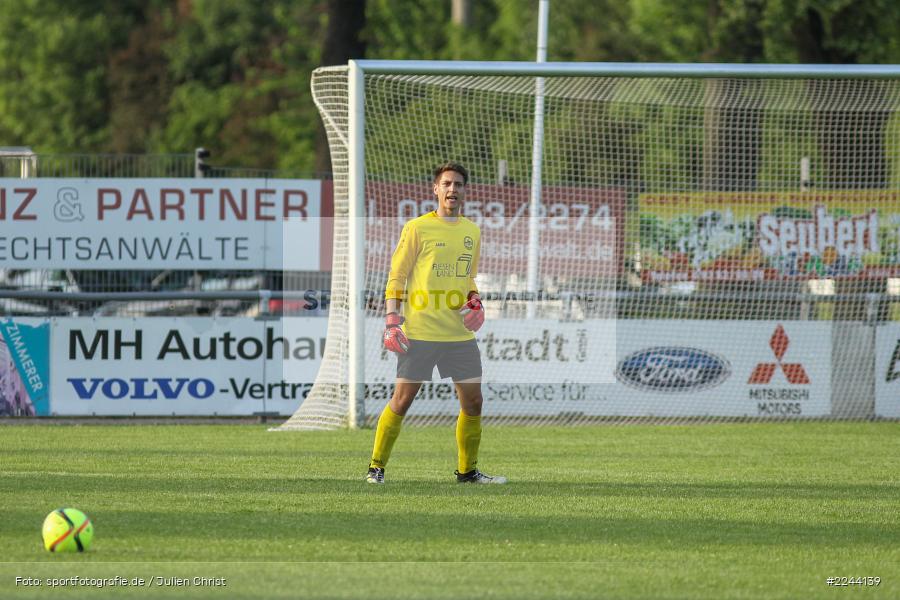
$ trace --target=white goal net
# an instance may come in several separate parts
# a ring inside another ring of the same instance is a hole
[[[335,214],[331,305],[325,355],[315,387],[283,429],[332,427],[371,424],[390,397],[396,359],[381,349],[385,285],[392,251],[404,222],[435,209],[430,177],[435,166],[450,160],[464,164],[472,174],[463,213],[481,226],[482,250],[477,282],[486,307],[487,323],[477,335],[484,368],[485,417],[496,422],[572,424],[613,420],[900,418],[900,231],[900,85],[892,78],[833,77],[545,76],[544,81],[540,210],[530,211],[536,112],[534,75],[364,74],[364,251],[350,256],[351,148],[349,70],[343,67],[316,70],[311,87],[329,136],[333,166]],[[458,411],[452,383],[434,376],[409,412],[409,422],[428,423],[454,418]],[[364,260],[364,280],[356,286],[365,310],[364,375],[361,389],[351,386],[351,271]],[[538,274],[537,286],[529,286],[529,267]]]

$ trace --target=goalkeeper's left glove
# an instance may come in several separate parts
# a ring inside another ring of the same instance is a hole
[[[394,312],[386,314],[386,323],[383,335],[383,341],[384,347],[392,352],[399,354],[406,354],[409,349],[409,341],[401,327],[405,320],[403,317]]]
[[[463,318],[463,323],[466,328],[471,331],[478,331],[484,323],[485,318],[483,306],[478,292],[471,292],[467,302],[459,311]]]

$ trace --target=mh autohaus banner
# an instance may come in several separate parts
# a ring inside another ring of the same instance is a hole
[[[305,398],[317,374],[324,349],[327,318],[301,317],[269,321],[257,321],[241,318],[214,319],[202,317],[124,319],[61,318],[52,320],[52,415],[249,415],[259,413],[292,414]]]
[[[322,187],[321,181],[278,179],[0,179],[0,264],[12,269],[256,269],[320,270],[320,255]]]

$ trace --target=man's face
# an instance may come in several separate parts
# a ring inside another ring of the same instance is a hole
[[[443,172],[434,185],[434,192],[438,200],[439,207],[445,213],[453,213],[458,212],[461,207],[464,200],[465,190],[465,185],[463,176],[459,173],[447,170]]]

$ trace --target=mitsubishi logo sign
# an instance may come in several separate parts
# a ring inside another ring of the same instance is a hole
[[[810,380],[802,364],[798,363],[783,363],[782,359],[786,352],[790,343],[789,339],[782,325],[778,324],[768,343],[774,354],[776,363],[764,362],[757,364],[749,378],[748,384],[769,384],[777,369],[781,369],[789,383],[796,385],[810,384]]]

